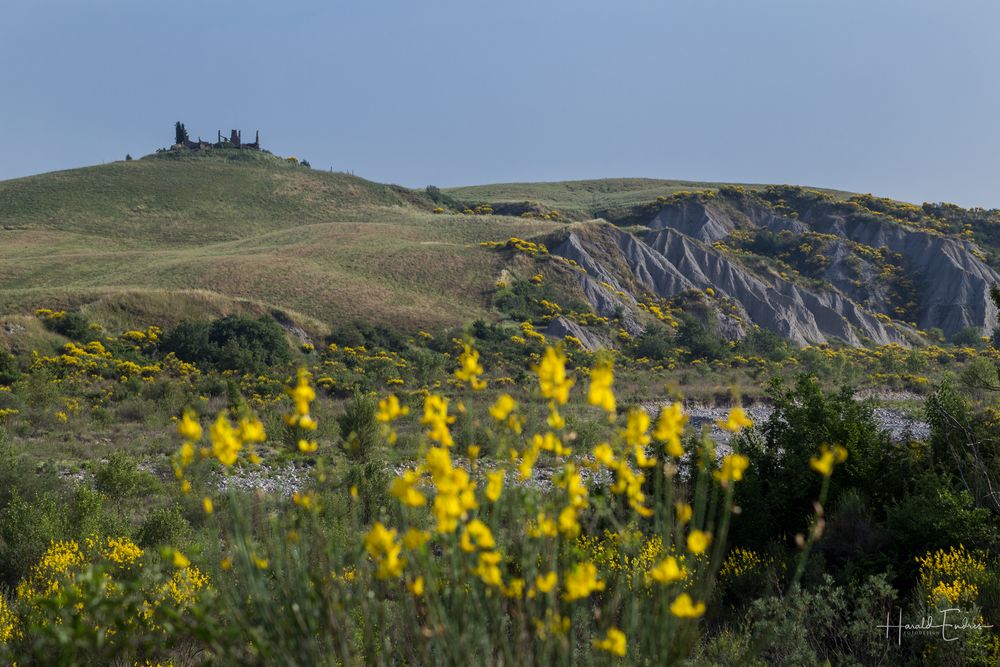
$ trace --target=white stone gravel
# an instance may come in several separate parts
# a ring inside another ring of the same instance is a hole
[[[242,468],[229,475],[218,475],[219,490],[260,491],[282,495],[290,495],[305,486],[308,480],[309,467],[289,464],[281,467],[260,466]],[[689,426],[698,431],[707,424],[720,456],[730,453],[729,441],[733,435],[718,426],[717,422],[726,418],[730,408],[692,404],[684,407],[689,417]],[[928,437],[930,431],[928,423],[913,419],[897,409],[878,407],[874,412],[881,427],[888,431],[894,440],[901,441],[909,437],[920,439]],[[529,480],[507,479],[507,484],[536,486],[542,489],[549,489],[553,486],[552,477],[559,472],[558,468],[536,466],[533,476]],[[748,416],[757,424],[763,423],[773,414],[774,408],[766,403],[744,406]],[[580,473],[586,483],[610,481],[610,471],[604,470],[595,472],[581,465]],[[665,402],[646,402],[641,405],[654,417]],[[474,475],[479,476],[492,469],[490,462],[483,462]],[[458,459],[453,462],[471,472],[470,463],[465,459]],[[394,471],[396,475],[413,466],[396,465]]]
[[[218,488],[224,492],[231,490],[242,491],[260,491],[282,495],[290,495],[302,488],[306,483],[309,473],[308,467],[289,464],[283,467],[271,467],[264,465],[241,468],[230,474],[218,474]]]

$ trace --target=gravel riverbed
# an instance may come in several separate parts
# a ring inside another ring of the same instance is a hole
[[[219,490],[260,491],[282,495],[290,495],[304,486],[308,480],[310,468],[291,464],[281,467],[270,467],[266,465],[242,468],[229,475],[218,475]],[[876,407],[874,412],[879,425],[889,433],[893,440],[923,439],[929,437],[930,429],[926,422],[914,419],[903,412],[894,408]],[[718,426],[717,422],[725,419],[729,411],[728,407],[689,405],[684,408],[689,417],[689,425],[698,432],[707,424],[711,436],[717,445],[717,451],[720,456],[730,452],[729,443],[731,434]],[[552,477],[559,470],[542,466],[537,466],[531,479],[523,483],[545,488],[552,487]],[[774,411],[772,406],[765,404],[753,404],[744,409],[755,424],[761,424],[770,418]],[[587,483],[607,480],[611,474],[605,470],[595,473],[581,466],[581,474]],[[652,415],[657,415],[663,401],[640,404]],[[470,470],[470,463],[464,459],[457,459],[454,464]],[[393,470],[397,475],[409,466],[396,465]],[[489,462],[484,462],[484,468],[490,468]]]

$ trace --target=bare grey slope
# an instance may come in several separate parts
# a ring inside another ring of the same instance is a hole
[[[854,252],[859,245],[901,254],[918,293],[917,329],[939,328],[948,336],[972,326],[987,334],[998,316],[989,294],[990,285],[1000,283],[1000,276],[976,256],[973,243],[888,222],[862,223],[826,212],[794,218],[781,215],[768,208],[749,206],[740,210],[692,200],[665,206],[646,223],[650,230],[640,237],[600,221],[569,226],[550,251],[577,262],[587,271],[578,278],[584,296],[601,315],[624,313],[625,328],[633,333],[641,329],[635,314],[635,295],[646,294],[669,298],[690,290],[711,290],[731,307],[718,310],[724,335],[740,338],[751,324],[769,329],[800,345],[841,342],[853,345],[898,343],[907,346],[916,339],[915,327],[892,319],[885,287],[873,270]],[[794,282],[770,273],[754,271],[734,257],[709,245],[748,227],[795,234],[813,232],[828,235],[829,263],[822,277],[826,284]],[[860,271],[865,280],[852,279]]]

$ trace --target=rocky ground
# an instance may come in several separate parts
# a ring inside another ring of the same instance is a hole
[[[926,439],[930,432],[929,425],[925,422],[917,420],[894,408],[879,407],[874,409],[876,419],[881,427],[889,432],[894,441],[902,441],[910,439]],[[717,422],[725,419],[729,412],[729,408],[719,407],[691,406],[685,410],[689,416],[689,424],[697,431],[708,425],[713,440],[721,446],[727,446],[732,435],[718,426]],[[755,424],[761,424],[770,418],[773,413],[773,408],[765,403],[746,407],[747,414]],[[651,414],[659,410],[657,405],[654,409],[650,410]],[[654,406],[647,406],[648,410]]]
[[[257,490],[280,495],[290,495],[300,489],[305,483],[309,475],[309,468],[305,466],[297,466],[293,464],[289,464],[283,467],[270,467],[266,465],[239,468],[231,474],[218,476],[219,490],[225,492],[230,490],[243,491],[253,491]]]
[[[254,468],[242,468],[229,475],[219,477],[219,488],[223,491],[231,489],[245,491],[257,490],[285,495],[290,495],[301,488],[307,481],[309,474],[308,467],[290,465],[274,468],[264,465]],[[927,423],[913,418],[898,409],[878,406],[874,411],[879,424],[897,441],[928,438],[930,430]],[[720,456],[730,452],[729,443],[732,435],[718,426],[717,422],[726,418],[730,408],[691,405],[686,407],[690,425],[696,432],[707,426],[711,438],[718,444],[717,451]],[[560,469],[537,466],[531,479],[524,483],[543,488],[551,487],[553,477]],[[764,403],[746,407],[747,414],[757,425],[765,422],[773,413],[773,407]],[[608,482],[610,473],[606,470],[595,472],[581,465],[580,470],[585,482]],[[643,405],[652,416],[657,413],[662,403],[650,402]],[[455,461],[455,465],[471,470],[469,461],[461,459]],[[899,395],[892,398],[896,400],[909,400],[916,397]],[[399,475],[407,466],[397,465],[393,471]]]

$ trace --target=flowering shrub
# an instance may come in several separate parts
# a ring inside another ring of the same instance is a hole
[[[0,598],[0,657],[45,663],[41,647],[78,646],[91,665],[200,660],[224,664],[468,663],[471,655],[488,662],[669,663],[709,650],[739,612],[765,591],[788,591],[768,607],[777,617],[798,602],[797,581],[815,585],[819,564],[840,554],[827,539],[842,518],[841,489],[855,484],[882,503],[898,490],[893,459],[903,449],[928,468],[929,447],[889,444],[850,397],[829,397],[814,384],[775,395],[776,414],[760,432],[738,406],[713,425],[733,436],[727,450],[689,428],[679,398],[652,409],[647,381],[673,381],[667,363],[684,364],[675,347],[663,360],[637,359],[626,353],[590,353],[568,338],[564,347],[552,346],[539,331],[542,311],[618,331],[619,321],[581,312],[544,292],[555,280],[536,285],[518,280],[540,311],[472,331],[476,339],[441,334],[332,336],[314,350],[290,350],[302,371],[283,365],[246,373],[202,369],[167,353],[154,326],[67,344],[59,354],[36,355],[27,373],[0,390],[11,435],[38,424],[32,416],[42,404],[60,436],[86,432],[102,409],[129,400],[141,411],[161,405],[162,424],[174,418],[179,446],[169,459],[177,486],[146,473],[158,501],[167,498],[183,529],[158,528],[138,502],[114,526],[145,522],[136,543],[121,538],[65,539],[73,534],[59,524],[30,553]],[[891,347],[862,351],[818,347],[779,363],[738,347],[733,357],[702,366],[711,374],[733,365],[752,373],[824,363],[878,366],[894,377],[938,362],[925,351]],[[969,550],[969,568],[947,565],[964,559],[926,554],[919,560],[920,598],[989,605],[990,560]],[[236,484],[265,476],[282,464],[299,471],[293,486],[241,492]],[[115,499],[136,498],[102,479],[117,453],[82,482]],[[669,302],[649,300],[649,321],[681,315]],[[982,510],[968,511],[963,497],[952,503],[965,522],[982,521]],[[929,352],[955,365],[966,358],[962,347]],[[3,481],[33,468],[11,468],[0,458]],[[997,354],[989,348],[967,353],[985,362]],[[909,561],[928,542],[899,550]],[[144,435],[158,422],[136,420]],[[986,527],[977,544],[990,542]]]
[[[619,423],[609,357],[592,367],[585,403],[598,409],[609,426],[605,439],[589,452],[575,452],[564,415],[578,382],[561,348],[547,347],[533,368],[546,413],[542,430],[529,429],[520,405],[506,393],[496,400],[484,425],[496,440],[500,459],[480,469],[478,444],[467,448],[469,468],[456,460],[456,414],[466,411],[461,401],[427,391],[415,415],[393,394],[379,401],[373,414],[387,443],[397,442],[397,429],[410,418],[418,421],[423,441],[418,462],[399,471],[388,487],[397,505],[372,521],[357,547],[330,549],[318,528],[325,509],[314,492],[296,492],[291,503],[300,516],[281,542],[269,543],[239,531],[225,534],[227,574],[262,592],[267,571],[295,590],[297,577],[314,578],[318,573],[294,554],[303,549],[322,556],[339,575],[322,577],[324,594],[312,604],[308,617],[333,618],[332,637],[302,636],[295,650],[303,657],[334,646],[343,662],[384,651],[419,662],[470,655],[469,637],[492,653],[549,661],[586,647],[596,656],[683,656],[691,650],[699,620],[706,612],[725,549],[735,485],[741,481],[749,461],[739,454],[727,454],[717,465],[708,440],[687,448],[680,442],[686,419],[674,403],[653,419],[640,407],[630,408]],[[247,435],[220,415],[201,454],[231,466],[239,460]],[[288,392],[292,408],[285,421],[293,429],[315,429],[309,405],[315,398],[308,373],[302,370]],[[461,341],[454,378],[473,392],[486,388],[478,350]],[[184,442],[176,458],[183,482],[202,431],[190,413],[178,425]],[[271,632],[253,619],[261,612],[257,602],[239,602],[226,613],[243,632]],[[396,619],[381,628],[378,645],[357,639],[353,632],[392,609]],[[721,426],[736,433],[752,425],[742,410],[735,408]],[[689,480],[679,478],[680,460],[690,454],[696,463]],[[317,468],[315,484],[319,492],[330,482],[327,472]],[[273,605],[285,593],[268,588],[260,594]],[[319,443],[299,439],[298,452],[311,453]],[[341,605],[340,600],[354,600],[361,617]],[[536,485],[543,470],[549,489]]]
[[[0,656],[5,645],[24,657],[46,655],[44,664],[79,664],[77,652],[86,652],[93,657],[127,655],[138,642],[145,645],[150,654],[156,652],[156,641],[173,641],[180,620],[200,601],[208,586],[208,578],[177,551],[173,556],[173,567],[158,563],[128,538],[91,536],[79,543],[73,540],[54,541],[17,587],[15,600],[8,602],[0,595]]]
[[[929,552],[915,559],[919,565],[919,581],[926,593],[928,606],[932,607],[940,602],[948,605],[975,604],[979,595],[979,586],[986,575],[986,563],[974,554],[968,552],[962,544],[956,547]]]

